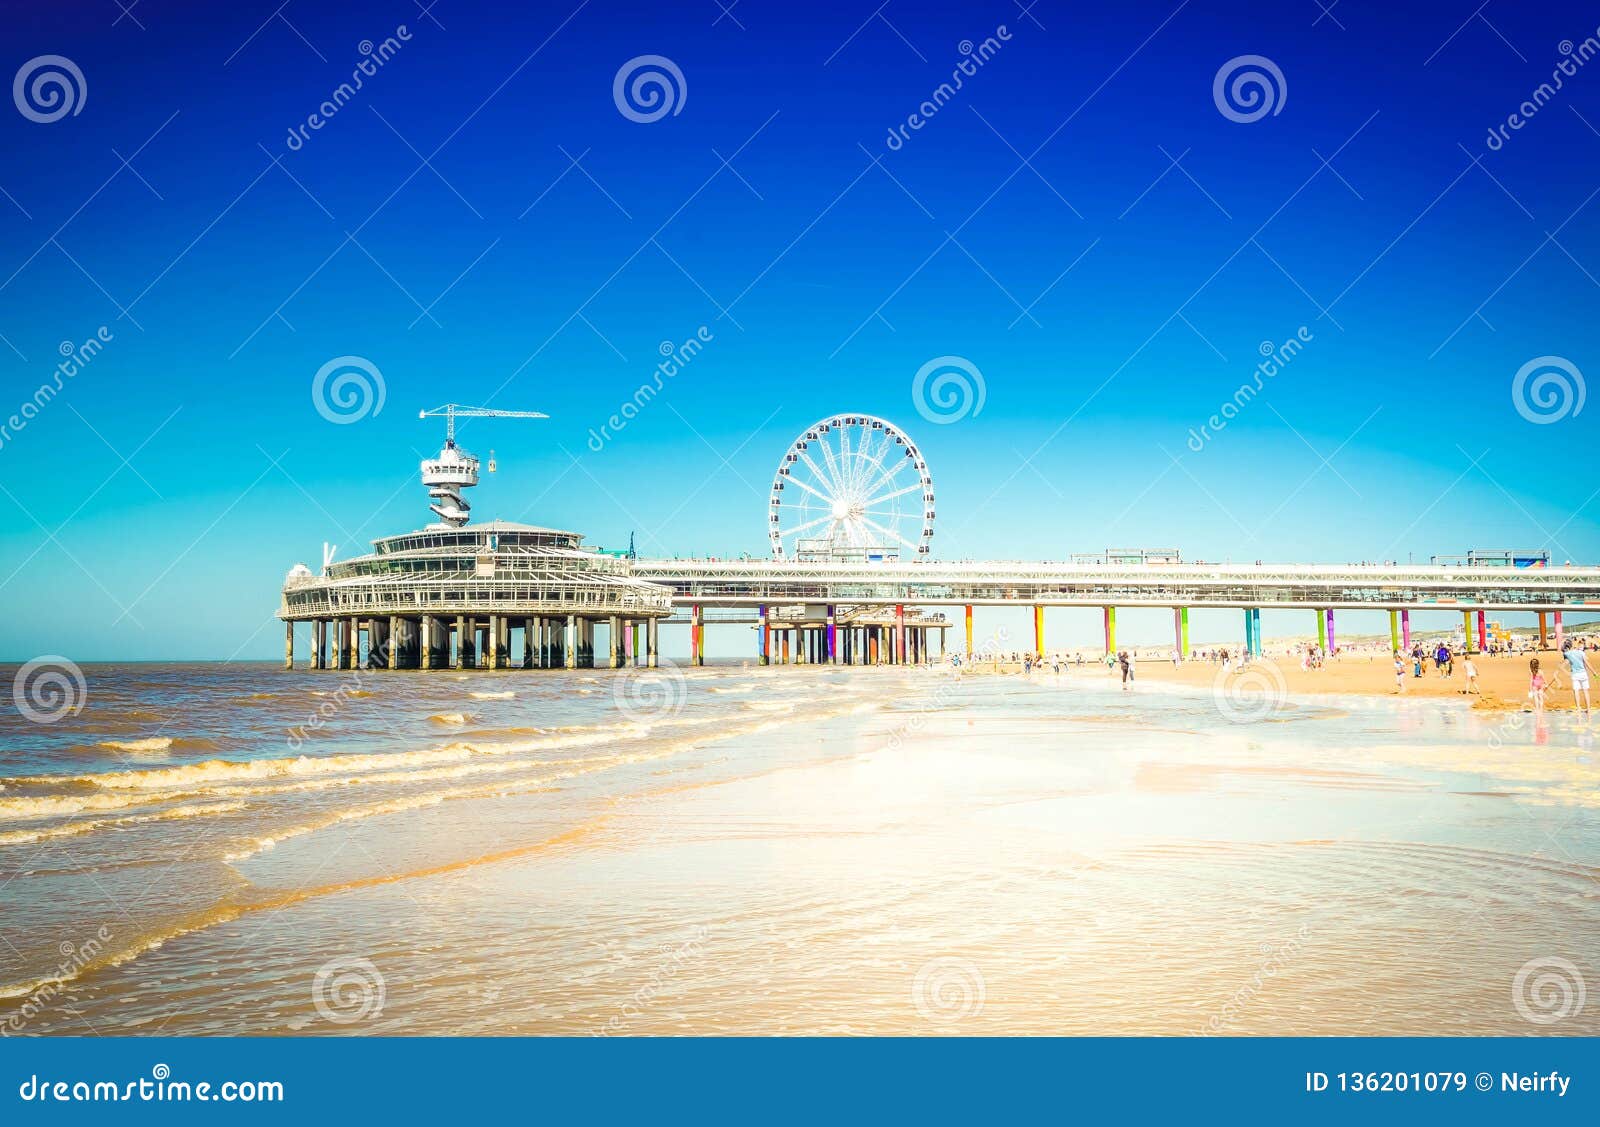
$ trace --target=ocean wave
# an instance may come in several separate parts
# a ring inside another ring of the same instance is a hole
[[[514,691],[502,691],[493,692],[485,691],[472,691],[468,693],[469,698],[480,700],[493,700],[512,699],[516,696]]]
[[[214,751],[218,749],[218,745],[210,739],[195,737],[180,737],[157,736],[128,740],[109,740],[100,742],[97,747],[106,750],[136,755],[156,753],[174,750]]]
[[[245,809],[246,803],[239,801],[184,805],[154,813],[130,815],[125,817],[74,821],[46,827],[0,833],[0,846],[32,843],[37,841],[71,837],[103,830],[156,822],[162,822],[201,816],[211,816],[238,812]]]
[[[430,722],[441,725],[465,725],[473,718],[471,714],[460,712],[432,714],[426,719]]]

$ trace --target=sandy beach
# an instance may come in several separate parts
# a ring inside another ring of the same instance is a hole
[[[1529,710],[1529,656],[1538,656],[1546,682],[1546,711],[1553,712],[1573,711],[1576,706],[1565,661],[1553,650],[1536,655],[1480,655],[1472,658],[1478,671],[1477,691],[1469,694],[1463,660],[1457,659],[1452,677],[1445,677],[1429,663],[1422,678],[1416,677],[1408,659],[1403,694],[1408,697],[1469,701],[1474,708],[1496,711]],[[1377,653],[1343,654],[1314,669],[1303,669],[1298,658],[1264,656],[1260,661],[1271,666],[1290,696],[1330,694],[1397,695],[1392,657]],[[1136,663],[1137,679],[1211,687],[1222,672],[1219,664],[1195,660],[1176,667],[1170,661],[1144,659]],[[1600,655],[1589,654],[1591,669],[1600,666]]]

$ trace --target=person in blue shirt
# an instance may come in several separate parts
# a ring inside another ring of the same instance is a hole
[[[1585,721],[1589,719],[1590,707],[1590,673],[1582,647],[1573,644],[1568,638],[1563,644],[1563,656],[1569,667],[1576,705],[1581,709]]]

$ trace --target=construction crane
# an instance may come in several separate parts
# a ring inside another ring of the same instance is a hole
[[[447,422],[447,439],[438,455],[421,463],[422,479],[433,501],[430,508],[441,520],[431,528],[457,528],[467,524],[471,505],[462,497],[462,491],[478,484],[479,461],[477,457],[457,447],[455,441],[455,418],[511,418],[544,419],[547,415],[539,412],[515,411],[466,406],[451,403],[432,409],[419,411],[419,419],[444,416]],[[491,451],[490,470],[494,471],[494,459]]]

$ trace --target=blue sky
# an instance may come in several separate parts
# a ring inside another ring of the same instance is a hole
[[[502,467],[474,495],[475,514],[554,525],[653,554],[764,552],[765,489],[789,441],[817,417],[855,409],[895,420],[921,443],[939,494],[938,555],[1058,558],[1111,545],[1174,545],[1201,559],[1400,560],[1487,546],[1544,546],[1559,560],[1600,558],[1592,455],[1599,407],[1536,425],[1515,409],[1513,375],[1542,355],[1600,370],[1600,60],[1578,71],[1495,152],[1485,142],[1600,20],[1581,5],[1441,4],[1160,4],[862,3],[555,3],[520,11],[459,1],[230,6],[94,1],[3,5],[6,74],[45,54],[72,59],[87,89],[78,112],[41,124],[8,105],[0,123],[0,366],[9,414],[51,378],[61,342],[111,334],[103,352],[0,448],[0,658],[269,657],[282,651],[272,615],[286,568],[428,518],[414,463],[443,437],[416,410],[450,400],[548,412],[549,421],[469,423],[462,441]],[[343,355],[366,357],[383,375],[384,408],[345,426],[324,419],[310,397],[317,369]],[[966,357],[986,384],[982,413],[939,425],[917,413],[911,377],[937,355]],[[712,341],[665,393],[598,454],[585,440],[653,371],[661,341],[683,341],[704,325]],[[618,112],[612,79],[638,55],[666,56],[684,75],[676,113],[642,124]],[[1262,341],[1282,342],[1305,326],[1306,349],[1199,453],[1185,441],[1252,373]],[[1238,123],[1213,101],[1217,71],[1244,54],[1273,60],[1277,113]],[[1009,38],[897,151],[885,143],[965,56],[1003,25]],[[401,24],[410,38],[297,150],[288,136]],[[1061,643],[1094,636],[1088,611]]]

